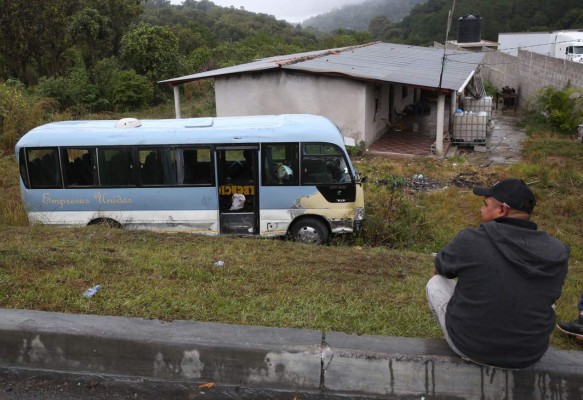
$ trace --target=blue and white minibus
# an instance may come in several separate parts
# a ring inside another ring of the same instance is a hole
[[[130,229],[194,232],[208,234],[236,234],[268,236],[289,235],[296,240],[307,243],[325,243],[331,234],[350,233],[360,230],[364,216],[364,199],[361,179],[349,159],[343,138],[337,127],[324,117],[309,115],[281,115],[159,120],[143,120],[133,119],[54,122],[32,129],[19,140],[15,149],[19,165],[22,196],[30,222],[71,226],[105,223]]]

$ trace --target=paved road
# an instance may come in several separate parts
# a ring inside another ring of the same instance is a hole
[[[15,369],[0,369],[0,399],[15,400],[81,400],[85,399],[98,400],[128,399],[147,400],[158,400],[162,399],[185,400],[203,399],[208,400],[224,399],[239,400],[342,400],[352,399],[359,400],[379,399],[377,397],[361,397],[333,395],[318,393],[301,393],[269,391],[249,388],[228,386],[220,386],[207,390],[201,390],[198,384],[187,382],[165,382],[132,378],[66,374]],[[419,395],[409,397],[381,397],[385,399],[420,399]]]

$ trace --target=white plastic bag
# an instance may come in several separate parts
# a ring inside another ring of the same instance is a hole
[[[230,210],[229,208],[230,211],[237,210],[244,208],[245,200],[246,200],[244,195],[236,193],[237,194],[233,194],[232,199],[232,204]]]

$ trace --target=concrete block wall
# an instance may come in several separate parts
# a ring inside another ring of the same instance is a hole
[[[481,75],[483,80],[488,82],[499,89],[505,86],[513,87],[517,89],[520,87],[520,83],[519,58],[497,51],[490,51],[492,52],[487,52],[483,60]]]
[[[486,53],[483,61],[482,78],[500,89],[505,86],[513,87],[517,90],[519,98],[518,107],[525,107],[529,99],[536,95],[539,90],[546,86],[561,88],[568,84],[572,87],[583,89],[583,63],[576,63],[519,49],[517,57],[496,51]]]

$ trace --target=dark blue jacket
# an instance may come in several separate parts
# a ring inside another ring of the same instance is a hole
[[[468,228],[463,230],[436,255],[435,264],[438,273],[448,278],[457,278],[458,282],[446,311],[446,326],[448,334],[456,347],[469,358],[485,364],[511,368],[520,368],[528,366],[539,360],[547,350],[550,336],[555,326],[555,313],[552,306],[560,296],[568,266],[569,247],[544,232],[538,231],[535,222],[512,218],[502,218],[481,225],[477,228]]]

